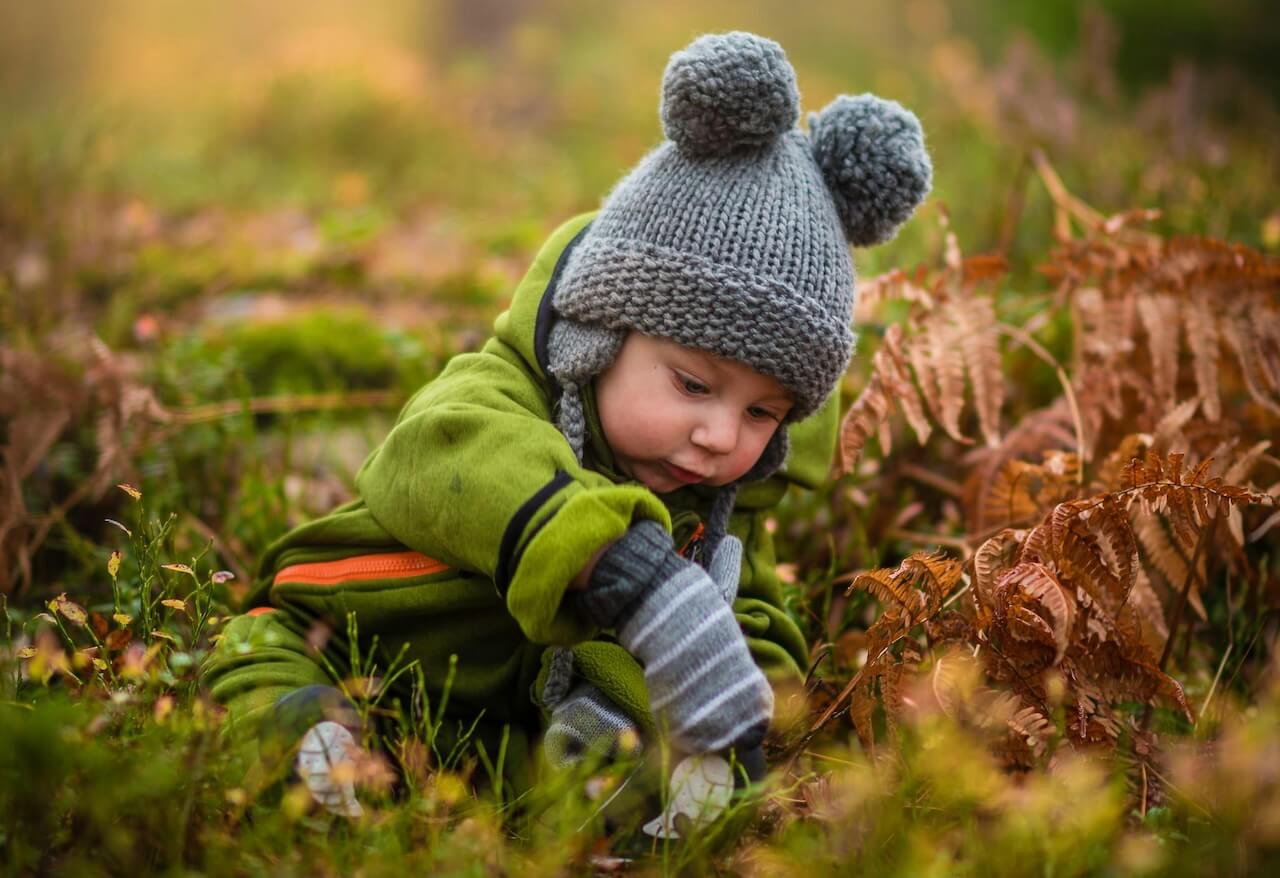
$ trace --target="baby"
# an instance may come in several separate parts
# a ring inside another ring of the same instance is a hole
[[[833,450],[837,413],[832,394],[851,358],[854,275],[848,247],[887,241],[929,190],[931,169],[917,118],[897,104],[868,95],[838,98],[800,130],[795,75],[778,44],[746,33],[701,37],[671,58],[664,77],[660,115],[668,138],[615,187],[597,213],[569,221],[549,238],[481,352],[454,357],[440,376],[416,393],[357,476],[359,499],[289,533],[269,549],[246,614],[229,623],[204,673],[212,695],[228,709],[230,733],[247,737],[286,727],[296,735],[300,775],[330,811],[355,815],[361,810],[347,783],[329,777],[323,766],[350,745],[357,719],[334,684],[347,674],[346,619],[353,614],[365,650],[377,635],[383,666],[400,651],[419,664],[435,704],[455,660],[447,714],[465,721],[490,754],[505,737],[507,781],[517,790],[533,783],[538,740],[549,764],[563,766],[623,739],[667,742],[680,754],[710,754],[732,748],[750,764],[772,717],[772,684],[801,679],[808,652],[799,627],[783,609],[766,515],[791,483],[813,487],[824,477]],[[314,644],[317,625],[332,632],[320,656]]]

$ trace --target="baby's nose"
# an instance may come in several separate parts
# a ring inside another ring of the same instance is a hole
[[[708,412],[694,429],[691,440],[694,444],[716,454],[726,454],[733,450],[736,445],[739,424],[738,419],[732,412],[717,409]]]

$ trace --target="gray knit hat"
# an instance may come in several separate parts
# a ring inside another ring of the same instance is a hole
[[[611,363],[628,331],[636,330],[739,361],[775,379],[796,397],[788,421],[800,420],[819,409],[846,370],[855,339],[850,327],[856,286],[848,244],[868,245],[889,240],[930,189],[931,168],[918,119],[898,104],[869,95],[840,97],[809,119],[808,134],[796,128],[799,99],[794,73],[779,44],[749,33],[702,36],[670,59],[664,77],[660,115],[668,138],[615,187],[568,261],[552,302],[560,317],[549,338],[549,368],[563,388],[558,424],[581,455],[583,427],[579,389]],[[770,475],[786,459],[785,429],[781,429],[745,482]]]

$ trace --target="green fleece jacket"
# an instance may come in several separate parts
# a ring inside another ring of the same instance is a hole
[[[588,391],[584,399],[590,436],[581,465],[552,419],[556,388],[544,369],[553,290],[567,256],[592,217],[584,214],[563,225],[546,242],[481,351],[453,357],[441,375],[418,391],[357,475],[359,499],[289,533],[269,548],[248,604],[261,609],[229,628],[205,672],[214,697],[228,705],[233,716],[259,714],[294,683],[314,682],[312,669],[265,672],[261,644],[246,643],[250,629],[264,631],[263,612],[276,611],[270,625],[291,631],[295,651],[302,652],[302,637],[320,622],[333,631],[326,654],[335,673],[346,673],[346,615],[354,612],[362,645],[377,635],[384,661],[405,646],[407,659],[420,661],[430,690],[443,685],[451,655],[458,656],[448,713],[516,726],[535,738],[542,719],[535,697],[547,645],[574,645],[576,671],[599,685],[646,729],[652,729],[642,671],[631,657],[562,602],[567,584],[601,546],[620,537],[635,520],[652,519],[671,529],[677,546],[684,545],[708,512],[715,489],[694,486],[661,496],[617,473]],[[806,640],[784,608],[766,516],[792,483],[813,488],[826,474],[834,448],[836,410],[832,402],[809,420],[791,427],[792,455],[779,475],[741,489],[729,530],[744,541],[744,564],[735,611],[755,658],[771,679],[799,678],[807,660]]]

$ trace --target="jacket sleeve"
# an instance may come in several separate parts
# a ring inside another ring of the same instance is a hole
[[[776,572],[777,561],[773,539],[766,522],[788,489],[793,487],[816,488],[827,477],[834,453],[839,414],[838,401],[833,397],[818,413],[791,428],[791,453],[782,473],[764,482],[744,488],[739,494],[737,507],[730,524],[730,530],[742,540],[744,549],[743,566],[735,612],[757,663],[774,682],[803,680],[809,664],[809,648],[800,627],[785,607],[782,583]]]
[[[453,357],[443,374],[412,397],[382,445],[370,456],[357,475],[357,487],[371,514],[397,541],[450,565],[491,577],[524,635],[538,644],[571,644],[589,637],[595,630],[561,602],[566,586],[599,547],[620,537],[634,521],[652,518],[670,530],[669,512],[651,492],[638,485],[616,485],[603,475],[583,468],[553,422],[544,389],[516,352],[501,341],[492,338],[481,352]]]

